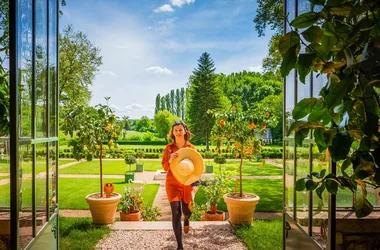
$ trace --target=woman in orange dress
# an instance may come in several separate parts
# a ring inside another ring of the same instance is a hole
[[[187,141],[192,137],[190,132],[186,125],[183,121],[175,121],[173,124],[169,135],[172,140],[165,148],[162,161],[162,165],[165,171],[167,171],[166,184],[166,190],[168,199],[170,203],[172,215],[172,223],[173,229],[178,245],[177,250],[183,249],[182,238],[182,229],[181,220],[182,212],[184,215],[184,232],[188,234],[189,228],[189,219],[192,214],[189,205],[192,199],[192,192],[196,193],[198,189],[198,181],[190,185],[184,185],[178,182],[170,170],[170,164],[172,160],[178,157],[176,151],[182,148],[187,147],[195,149],[194,145]]]

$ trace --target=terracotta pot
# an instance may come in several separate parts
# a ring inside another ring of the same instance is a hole
[[[210,208],[210,212],[212,213],[216,213],[217,209],[217,205],[215,204],[216,205],[211,205]]]
[[[110,198],[112,193],[114,190],[114,185],[111,183],[106,183],[104,184],[104,188],[103,190],[106,195],[106,198]]]
[[[120,213],[120,220],[123,221],[140,221],[141,217],[141,215],[140,211],[136,210],[132,213],[129,213],[129,214],[121,212]]]
[[[239,193],[228,193],[223,196],[224,200],[227,205],[229,216],[229,221],[234,225],[246,225],[250,226],[252,222],[254,214],[255,208],[261,198],[255,194],[243,193],[243,198],[239,198]]]
[[[121,195],[117,193],[113,193],[110,198],[102,197],[101,198],[99,193],[93,193],[95,194],[90,194],[86,196],[86,200],[89,205],[94,225],[95,224],[110,224],[114,222],[115,220],[115,215],[117,208],[118,203],[121,197]]]
[[[225,214],[224,212],[220,210],[216,210],[215,212],[207,211],[205,214],[205,220],[208,221],[224,221],[225,219]]]

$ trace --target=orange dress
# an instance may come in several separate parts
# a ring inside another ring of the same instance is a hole
[[[163,169],[169,173],[167,173],[166,182],[166,189],[167,195],[169,202],[178,201],[182,201],[186,203],[186,204],[190,204],[192,197],[191,195],[192,189],[191,185],[184,185],[178,182],[170,170],[170,165],[169,161],[170,157],[170,154],[175,152],[180,149],[175,145],[174,141],[173,143],[168,144],[165,149],[164,152],[162,162]],[[195,146],[190,143],[191,142],[186,141],[183,147],[187,147],[195,149]]]

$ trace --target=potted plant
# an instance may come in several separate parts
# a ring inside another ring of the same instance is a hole
[[[142,162],[142,158],[143,158],[145,153],[144,152],[143,150],[137,150],[136,153],[136,157],[138,162],[136,164],[136,172],[143,172],[144,170],[144,164]]]
[[[132,155],[127,154],[124,159],[126,164],[129,165],[129,171],[126,171],[125,174],[125,181],[127,184],[130,180],[133,181],[134,181],[134,174],[135,172],[131,170],[131,165],[136,163],[136,158]]]
[[[232,179],[230,177],[231,173],[221,173],[215,174],[210,178],[205,181],[205,185],[203,189],[205,193],[206,203],[209,209],[205,212],[205,220],[210,221],[222,221],[225,219],[225,215],[223,211],[217,209],[217,205],[223,197],[223,195],[231,191],[230,188],[230,184],[232,183]]]
[[[226,158],[224,156],[220,155],[216,155],[214,158],[214,162],[218,164],[219,164],[219,173],[222,173],[222,164],[225,164],[226,162]],[[220,150],[218,149],[217,149],[218,151]]]
[[[208,150],[206,150],[204,156],[206,160],[207,158],[207,163],[205,165],[206,169],[205,172],[208,173],[213,173],[213,165],[211,163],[210,159],[211,159],[213,155],[212,151]]]
[[[314,172],[298,180],[295,187],[297,191],[310,190],[315,190],[320,199],[325,190],[337,196],[338,188],[347,188],[353,192],[355,213],[357,217],[365,217],[372,212],[373,206],[367,199],[367,188],[372,187],[376,189],[380,187],[380,100],[379,96],[380,90],[380,25],[378,1],[362,1],[356,0],[335,6],[331,1],[309,1],[319,6],[318,10],[314,10],[300,15],[290,22],[291,30],[279,39],[279,50],[283,58],[281,66],[281,72],[284,77],[294,68],[298,70],[300,80],[304,83],[307,75],[312,71],[326,79],[324,86],[319,93],[319,97],[304,98],[294,108],[292,112],[293,122],[287,132],[294,134],[297,145],[301,145],[304,139],[311,133],[320,152],[327,150],[332,160],[333,169],[340,165],[339,173]],[[301,44],[305,48],[301,54]]]
[[[70,140],[69,144],[73,149],[73,155],[76,160],[86,159],[88,161],[92,161],[94,157],[99,157],[99,162],[100,174],[99,178],[100,186],[99,192],[87,195],[86,199],[89,205],[94,223],[97,224],[109,224],[114,222],[117,204],[122,195],[113,192],[109,198],[104,197],[103,192],[103,156],[107,148],[117,148],[116,140],[119,132],[119,128],[117,125],[117,117],[113,114],[111,109],[104,105],[99,104],[94,107],[81,106],[65,111],[63,115],[64,121],[61,128],[65,135],[70,135],[72,139]]]
[[[119,202],[117,206],[118,210],[120,213],[120,220],[123,221],[140,221],[141,219],[141,211],[142,211],[144,207],[143,200],[141,194],[141,192],[139,192],[135,189],[134,189],[132,185],[131,185],[123,187],[125,191]]]
[[[227,147],[227,152],[232,152],[236,157],[240,158],[239,170],[240,184],[240,191],[237,193],[234,192],[225,194],[223,197],[227,205],[228,212],[230,217],[229,220],[234,225],[251,225],[256,205],[257,205],[260,199],[257,195],[249,193],[243,193],[242,182],[242,167],[243,159],[259,154],[261,150],[261,141],[260,137],[265,131],[266,126],[270,123],[274,124],[276,121],[270,117],[266,117],[265,115],[239,112],[233,105],[231,110],[223,114],[214,113],[217,123],[213,128],[212,132],[214,141],[217,146],[216,152],[220,153],[220,147],[224,145]]]

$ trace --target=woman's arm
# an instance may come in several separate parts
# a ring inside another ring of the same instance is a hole
[[[164,151],[163,157],[162,160],[162,166],[165,171],[169,171],[170,169],[170,162],[169,164],[170,156],[171,152],[168,151],[171,151],[171,147],[168,145],[167,145]]]

